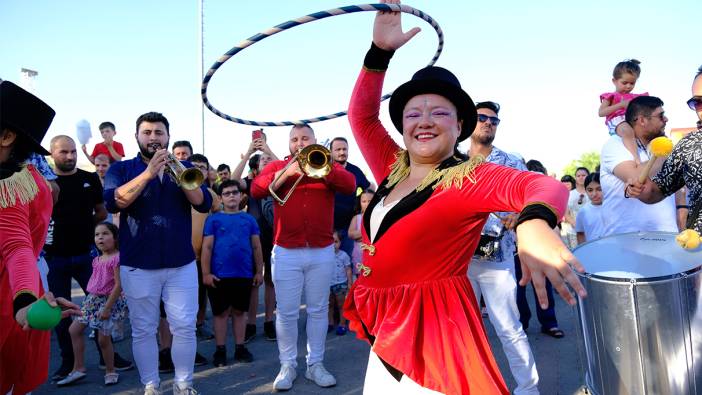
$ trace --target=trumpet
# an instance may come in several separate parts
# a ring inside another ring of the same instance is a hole
[[[282,206],[285,204],[300,181],[306,175],[312,178],[322,178],[329,174],[332,168],[331,153],[325,146],[317,144],[312,144],[298,151],[293,158],[283,169],[280,176],[276,177],[274,181],[269,186],[269,191],[274,199]],[[296,160],[299,164],[300,168],[304,174],[300,175],[282,200],[271,187],[275,185],[282,175]]]
[[[166,161],[165,173],[167,173],[172,180],[180,187],[186,190],[194,190],[200,187],[204,181],[204,177],[201,171],[196,168],[186,168],[173,154],[169,152]],[[162,148],[159,143],[150,145],[156,150]]]

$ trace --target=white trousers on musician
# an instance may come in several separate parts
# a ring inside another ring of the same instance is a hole
[[[276,293],[277,308],[276,331],[280,362],[296,366],[298,331],[298,322],[303,288],[306,298],[307,366],[323,361],[324,357],[328,320],[329,297],[332,273],[335,265],[334,244],[321,248],[286,248],[274,245],[271,258],[272,278]]]
[[[196,346],[195,324],[198,307],[198,283],[196,263],[194,261],[182,267],[152,270],[139,269],[123,265],[120,268],[121,282],[130,312],[130,320],[132,328],[133,354],[143,385],[154,384],[157,388],[160,383],[158,368],[158,348],[156,336],[160,318],[160,302],[163,300],[169,327],[173,337],[171,354],[175,370],[175,383],[192,384]]]
[[[378,356],[371,350],[369,354],[369,359],[364,384],[363,395],[386,395],[390,394],[415,395],[431,395],[440,393],[421,386],[405,375],[404,374],[399,382],[393,377],[382,363]]]
[[[510,367],[511,372],[517,384],[514,395],[538,394],[538,374],[534,360],[527,337],[519,320],[519,314],[516,302],[516,292],[517,286],[514,271],[514,260],[512,254],[508,254],[506,261],[497,262],[473,259],[469,265],[468,276],[479,304],[481,293],[487,308],[490,320],[501,342]]]

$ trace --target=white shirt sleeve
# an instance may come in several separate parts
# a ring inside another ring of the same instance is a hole
[[[602,168],[607,170],[610,174],[614,174],[614,169],[620,164],[627,161],[634,162],[631,153],[627,150],[619,136],[612,136],[605,144],[602,149],[600,159]]]

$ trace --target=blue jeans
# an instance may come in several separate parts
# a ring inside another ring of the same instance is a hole
[[[546,281],[546,289],[549,305],[547,309],[543,310],[538,302],[535,290],[532,285],[535,300],[537,300],[536,307],[537,318],[541,325],[542,330],[548,330],[559,326],[556,318],[552,285],[548,279]],[[531,316],[531,312],[526,297],[526,286],[521,286],[517,284],[517,291],[516,295],[518,308],[522,325],[525,331],[528,327]],[[518,284],[522,277],[522,272],[519,258],[516,254],[514,259],[515,265],[515,273]]]
[[[92,273],[92,258],[89,252],[82,255],[62,257],[64,256],[52,256],[48,254],[45,257],[49,270],[47,277],[49,289],[55,297],[63,297],[71,301],[71,278],[75,279],[83,290],[87,295],[87,285]],[[72,321],[71,318],[65,318],[55,327],[58,343],[60,348],[63,365],[72,366],[74,358],[71,338],[68,329]]]

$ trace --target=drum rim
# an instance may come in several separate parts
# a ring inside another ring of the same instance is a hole
[[[662,282],[676,280],[682,277],[688,277],[693,274],[702,270],[702,262],[700,265],[682,272],[661,276],[630,278],[614,277],[598,274],[586,272],[583,273],[575,272],[576,276],[586,279],[593,279],[600,280],[604,282],[641,284],[657,282]],[[573,255],[579,249],[589,244],[597,242],[604,239],[632,235],[663,235],[675,237],[678,233],[661,231],[640,231],[636,232],[630,232],[611,235],[598,239],[586,242],[573,249]]]

